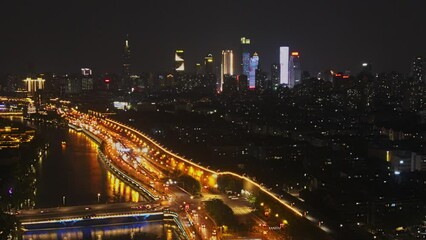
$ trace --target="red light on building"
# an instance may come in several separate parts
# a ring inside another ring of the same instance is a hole
[[[110,83],[110,79],[105,79],[104,82],[106,83]]]
[[[291,56],[299,56],[299,52],[293,52],[292,51]]]

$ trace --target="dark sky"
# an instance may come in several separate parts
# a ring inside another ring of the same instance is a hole
[[[38,72],[78,72],[81,67],[86,66],[92,68],[96,73],[105,72],[120,72],[121,63],[125,34],[129,33],[132,52],[132,69],[134,73],[150,71],[163,71],[173,67],[173,53],[175,49],[184,49],[188,68],[198,62],[208,53],[213,52],[217,64],[220,57],[220,49],[238,49],[240,36],[246,36],[252,39],[252,47],[259,53],[261,67],[269,71],[271,62],[278,62],[278,49],[280,45],[288,45],[292,50],[301,51],[302,68],[314,73],[327,68],[338,70],[347,70],[358,71],[362,62],[371,62],[375,71],[394,71],[409,72],[410,63],[416,55],[426,56],[426,0],[228,0],[120,0],[112,1],[84,0],[63,1],[39,0],[33,1],[19,0],[10,0],[1,2],[0,25],[0,73],[11,73],[26,72],[31,65]]]

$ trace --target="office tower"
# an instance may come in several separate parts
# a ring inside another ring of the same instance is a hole
[[[241,74],[243,74],[247,76],[249,75],[250,61],[250,51],[249,47],[251,42],[250,39],[243,37],[241,39]]]
[[[362,67],[361,73],[368,74],[372,74],[372,64],[370,63],[364,63],[363,62]]]
[[[293,88],[293,87],[301,82],[301,77],[302,73],[300,63],[299,57],[300,57],[298,52],[292,52],[290,57],[289,66],[289,88]]]
[[[271,67],[271,77],[272,87],[275,91],[280,83],[280,79],[279,68],[278,64],[272,64]]]
[[[249,73],[249,79],[248,77],[249,83],[249,88],[252,89],[256,88],[256,70],[258,69],[259,59],[257,52],[256,54],[255,52],[252,58],[250,58]]]
[[[45,79],[39,78],[35,79],[29,78],[27,78],[23,80],[26,86],[27,92],[31,95],[32,95],[39,90],[43,90],[44,89]]]
[[[131,88],[130,69],[131,63],[130,65],[131,53],[129,43],[128,35],[126,36],[124,52],[123,57],[123,74],[122,78],[121,87],[122,88],[125,90],[129,90]]]
[[[204,59],[205,71],[206,74],[212,74],[214,70],[213,62],[213,58],[212,54],[208,54]]]
[[[182,50],[176,50],[175,55],[175,70],[179,72],[181,72],[185,71],[184,60],[184,51]]]
[[[81,80],[81,90],[86,91],[88,91],[93,90],[93,83],[92,70],[88,68],[81,68],[82,77]]]
[[[284,47],[280,47],[280,84],[287,86],[289,85],[289,78],[288,74],[289,68],[289,47],[283,46]]]
[[[415,82],[424,82],[425,80],[425,62],[424,58],[419,56],[414,59],[412,67],[412,77],[413,77]]]
[[[223,88],[224,78],[225,75],[233,75],[234,73],[234,66],[233,51],[231,50],[223,50],[222,53],[221,73],[221,80],[219,86],[219,91],[222,91]]]
[[[197,76],[199,74],[201,74],[201,64],[200,63],[196,63],[195,70],[196,68],[196,72]]]

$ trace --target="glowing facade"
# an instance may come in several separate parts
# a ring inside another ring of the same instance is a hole
[[[282,84],[288,86],[289,84],[289,47],[283,46],[284,47],[280,47],[280,84]]]
[[[241,68],[241,73],[247,76],[249,76],[250,68],[250,56],[249,47],[251,42],[250,39],[243,37],[241,39],[241,57],[242,65],[241,63],[242,70]]]
[[[185,71],[184,58],[184,51],[182,50],[176,50],[175,55],[175,70],[179,72],[181,72]]]
[[[29,78],[25,78],[27,79],[23,80],[26,86],[27,92],[32,93],[33,93],[39,90],[43,90],[44,89],[45,79],[39,78],[35,79]]]
[[[251,59],[250,57],[249,74],[249,87],[250,89],[254,89],[256,86],[256,71],[258,68],[259,58],[257,53],[254,53],[253,57]]]
[[[234,66],[233,51],[231,50],[223,50],[222,53],[221,73],[221,81],[219,85],[219,88],[221,92],[222,90],[224,79],[224,75],[233,75],[234,73]]]
[[[293,87],[301,82],[301,77],[302,73],[301,71],[300,60],[299,58],[300,56],[298,52],[292,52],[290,57],[289,64],[289,88],[293,88]]]
[[[212,74],[214,69],[213,62],[213,58],[212,54],[208,54],[204,59],[205,71],[206,74]]]
[[[88,68],[81,68],[81,74],[84,76],[91,76],[92,74],[92,70]]]

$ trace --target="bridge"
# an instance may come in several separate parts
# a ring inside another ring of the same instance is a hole
[[[172,172],[177,170],[195,178],[206,188],[218,188],[218,179],[228,177],[242,182],[244,192],[250,194],[265,196],[282,207],[280,209],[291,212],[297,218],[303,218],[310,222],[316,227],[328,234],[333,233],[326,225],[312,214],[307,214],[307,210],[303,209],[302,202],[297,203],[294,199],[288,199],[273,192],[255,180],[247,176],[228,171],[223,172],[214,170],[180,156],[132,126],[127,125],[110,118],[100,113],[92,111],[86,114],[73,110],[73,114],[77,114],[85,124],[90,123],[85,127],[94,127],[99,126],[117,133],[116,137],[133,142],[138,154],[160,169],[166,172]]]
[[[243,183],[244,192],[251,194],[267,196],[271,200],[281,206],[280,208],[291,213],[294,217],[302,219],[307,222],[311,222],[310,226],[306,225],[311,228],[319,227],[323,232],[331,232],[324,224],[318,225],[319,220],[311,215],[307,216],[305,210],[295,206],[294,202],[289,202],[251,178],[227,171],[223,172],[213,170],[180,156],[168,149],[138,130],[132,127],[109,118],[101,114],[92,111],[90,114],[85,114],[73,109],[67,115],[71,127],[78,131],[82,131],[101,146],[99,153],[104,162],[112,169],[116,169],[115,173],[123,177],[136,188],[143,191],[154,200],[160,199],[163,195],[155,189],[150,189],[145,185],[141,181],[140,169],[143,164],[150,165],[154,169],[160,169],[161,171],[154,170],[149,173],[144,172],[146,177],[161,179],[165,176],[162,173],[168,174],[178,170],[183,173],[193,177],[199,181],[206,188],[214,189],[218,187],[218,179],[228,177],[239,180]],[[99,217],[105,218],[106,216],[84,215],[88,218]],[[79,221],[82,221],[84,216],[79,216]],[[147,172],[149,167],[143,166]],[[115,159],[112,162],[110,158]],[[118,214],[113,216],[121,216]],[[126,215],[125,218],[130,217]]]
[[[180,221],[178,214],[162,207],[157,203],[114,203],[112,204],[103,204],[80,206],[63,207],[39,209],[27,210],[18,213],[16,218],[20,221],[25,232],[35,232],[55,229],[74,228],[81,228],[89,226],[100,226],[113,224],[116,225],[131,223],[163,221],[173,221],[180,231],[184,239],[189,239],[187,231]]]

